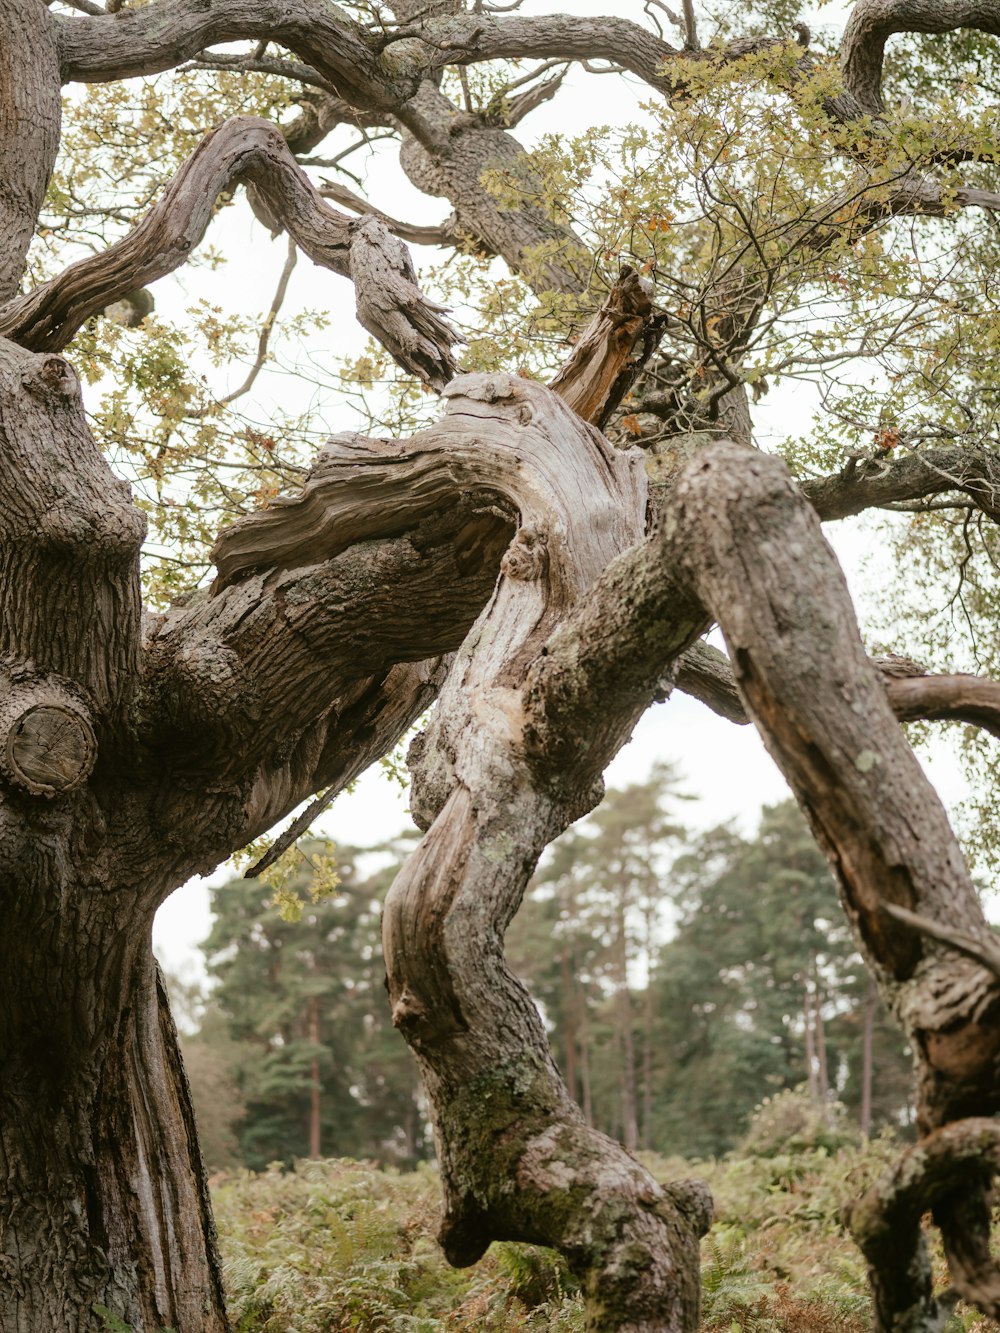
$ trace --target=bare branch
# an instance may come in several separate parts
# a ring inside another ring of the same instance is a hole
[[[967,27],[1000,36],[1000,4],[995,0],[858,0],[852,11],[841,43],[841,62],[845,83],[864,111],[874,116],[882,115],[885,108],[881,90],[881,80],[885,43],[891,35],[902,32],[941,33]]]
[[[299,61],[284,60],[276,57],[264,58],[206,51],[180,67],[181,72],[191,69],[220,70],[261,73],[290,79],[302,84],[315,87],[327,93],[331,91],[331,84],[311,66]]]
[[[296,163],[281,133],[267,121],[234,117],[205,138],[169,186],[164,197],[129,236],[102,253],[74,264],[58,277],[0,309],[0,332],[37,351],[63,348],[87,318],[127,292],[156,280],[185,262],[206,231],[217,194],[238,180],[253,187],[267,214],[279,221],[313,261],[355,281],[358,320],[389,349],[401,365],[440,389],[455,369],[448,345],[458,338],[441,317],[441,308],[421,297],[407,250],[372,216],[352,221],[331,210]]]
[[[685,46],[687,50],[696,51],[700,49],[697,32],[696,20],[694,8],[694,0],[682,0],[685,37]]]
[[[354,193],[349,188],[326,180],[318,191],[324,198],[328,198],[357,214],[375,216],[391,231],[405,241],[421,245],[446,247],[458,244],[458,237],[454,229],[447,222],[439,225],[423,225],[407,223],[392,217]]]
[[[724,653],[702,640],[698,640],[677,658],[672,675],[677,688],[706,704],[713,712],[738,725],[748,725],[751,720],[747,714],[735,680],[730,662]]]
[[[263,321],[259,332],[257,353],[253,364],[245,379],[237,389],[219,399],[216,405],[221,406],[230,404],[249,392],[256,380],[265,362],[271,334],[274,324],[285,298],[290,280],[296,264],[298,252],[294,239],[290,237],[288,245],[288,255],[268,311]],[[190,416],[205,416],[214,408],[208,407]]]
[[[895,904],[886,903],[882,909],[893,918],[921,934],[945,944],[980,963],[1000,977],[1000,943],[991,935],[975,935],[969,932],[954,929]]]

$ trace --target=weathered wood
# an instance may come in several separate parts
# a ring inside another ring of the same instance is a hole
[[[677,553],[706,605],[721,623],[744,703],[802,806],[837,875],[846,912],[888,1007],[902,1026],[916,1057],[919,1124],[925,1133],[969,1115],[989,1115],[1000,1109],[1000,975],[942,937],[992,939],[967,868],[942,808],[897,724],[878,673],[865,655],[842,574],[821,533],[818,518],[797,490],[780,460],[722,444],[710,446],[688,466],[677,486]],[[897,1264],[880,1261],[876,1328],[883,1333],[904,1327],[924,1333],[940,1326],[924,1251],[903,1243]],[[968,1263],[981,1267],[982,1197],[976,1190],[953,1206],[942,1202],[939,1221],[959,1268],[965,1243]],[[946,928],[941,934],[919,931],[887,908],[899,908]],[[979,1289],[988,1311],[988,1287]]]
[[[430,1100],[446,1196],[441,1242],[453,1264],[477,1260],[492,1239],[525,1239],[561,1248],[585,1283],[590,1330],[689,1331],[698,1323],[697,1240],[711,1216],[707,1190],[694,1184],[663,1190],[618,1146],[586,1125],[552,1063],[540,1018],[523,988],[503,962],[502,939],[543,846],[598,798],[600,774],[611,753],[627,738],[635,712],[594,731],[574,764],[557,775],[534,766],[524,743],[529,711],[525,674],[564,615],[584,597],[612,559],[644,537],[647,487],[640,458],[615,452],[547,389],[516,377],[490,376],[450,387],[451,404],[480,423],[494,472],[508,476],[520,522],[494,596],[460,650],[432,723],[413,751],[412,808],[427,834],[393,885],[383,915],[383,938],[393,1019],[417,1054]],[[499,417],[516,429],[508,438],[489,426]]]
[[[561,396],[583,419],[599,424],[604,420],[610,397],[632,354],[637,340],[647,324],[651,313],[653,284],[630,268],[623,271],[595,316],[580,336],[570,356],[550,383],[550,388]]]

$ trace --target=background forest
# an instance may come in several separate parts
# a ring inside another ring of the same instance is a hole
[[[757,834],[747,838],[725,825],[696,836],[683,826],[684,806],[669,770],[660,767],[644,782],[609,791],[600,809],[553,844],[508,935],[508,956],[530,987],[546,1021],[558,1063],[591,1123],[633,1148],[689,1157],[721,1156],[744,1141],[755,1107],[789,1089],[802,1089],[794,1104],[803,1131],[835,1141],[889,1125],[904,1134],[910,1122],[910,1067],[898,1032],[885,1016],[850,937],[829,870],[792,801],[763,810]],[[410,840],[404,837],[369,851],[307,843],[297,870],[279,897],[256,881],[234,879],[213,891],[214,928],[203,946],[212,989],[184,996],[189,1028],[185,1052],[210,1166],[258,1169],[307,1157],[352,1157],[406,1168],[433,1153],[412,1059],[388,1020],[379,937],[380,906]]]

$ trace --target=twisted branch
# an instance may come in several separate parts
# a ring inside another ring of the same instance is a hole
[[[401,365],[438,390],[451,378],[455,367],[449,348],[458,338],[442,317],[442,308],[421,296],[408,250],[373,216],[350,220],[329,207],[297,164],[278,128],[263,120],[239,117],[229,120],[206,137],[171,182],[163,198],[126,238],[97,255],[80,261],[49,282],[0,308],[0,333],[35,351],[63,349],[86,319],[120,297],[171,272],[186,261],[207,230],[217,195],[238,180],[253,188],[258,211],[285,228],[311,260],[354,281],[359,322],[384,345]]]

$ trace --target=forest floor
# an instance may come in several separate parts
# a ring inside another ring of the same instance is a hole
[[[520,1330],[578,1331],[583,1329],[582,1305],[564,1265],[552,1252],[525,1245],[494,1244],[482,1262],[462,1272],[448,1267],[435,1241],[439,1187],[432,1167],[400,1174],[348,1159],[300,1163],[295,1171],[218,1177],[214,1194],[234,1327],[241,1333],[496,1333]],[[842,1204],[861,1193],[900,1149],[886,1137],[863,1146],[809,1147],[763,1156],[730,1156],[721,1161],[692,1163],[643,1154],[645,1163],[662,1179],[697,1175],[709,1181],[716,1201],[716,1222],[703,1244],[703,1333],[864,1333],[872,1327],[864,1266],[840,1220]],[[999,1326],[960,1306],[945,1333],[993,1333]]]

